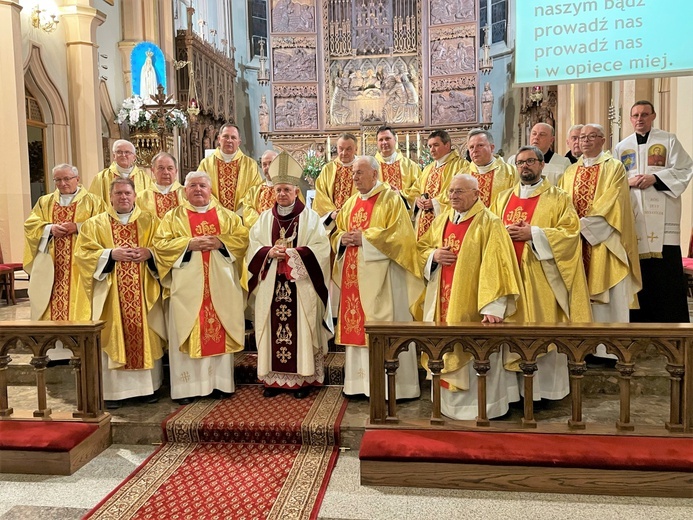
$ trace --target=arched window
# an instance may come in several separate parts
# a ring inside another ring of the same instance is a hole
[[[30,182],[32,207],[40,197],[47,193],[46,160],[46,126],[44,119],[38,100],[27,90],[25,90],[25,106],[27,125]]]
[[[262,39],[266,41],[268,32],[267,21],[267,0],[248,0],[249,24],[249,32],[251,36],[251,58],[260,55],[259,41]]]

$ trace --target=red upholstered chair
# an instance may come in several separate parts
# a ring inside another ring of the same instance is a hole
[[[12,304],[16,304],[16,300],[14,286],[15,277],[14,272],[23,270],[23,265],[20,263],[4,263],[2,251],[2,247],[0,244],[0,296],[3,292],[9,306],[11,300]]]

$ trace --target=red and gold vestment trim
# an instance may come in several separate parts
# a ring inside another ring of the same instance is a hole
[[[442,176],[446,165],[444,165],[437,167],[433,167],[426,181],[424,193],[428,194],[429,199],[433,199],[439,194]],[[423,210],[419,218],[417,233],[417,240],[427,231],[435,218],[435,214],[433,210]]]
[[[258,205],[257,212],[260,213],[273,207],[275,203],[276,199],[273,186],[263,185],[260,189],[258,200]]]
[[[177,195],[175,191],[172,191],[166,194],[154,193],[155,203],[157,217],[161,218],[170,210],[178,206],[178,200]]]
[[[448,221],[443,232],[443,236],[442,247],[449,247],[451,252],[458,255],[464,238],[473,218],[470,218],[457,224]],[[456,264],[446,266],[441,266],[441,273],[439,297],[440,307],[440,321],[446,321],[450,299],[455,268]]]
[[[346,201],[351,197],[353,189],[352,167],[339,164],[337,164],[335,176],[334,193],[334,203],[337,210],[341,209]]]
[[[72,236],[68,235],[63,237],[54,237],[54,279],[50,303],[50,319],[56,321],[69,321],[71,267],[72,263]],[[76,202],[66,206],[61,206],[56,202],[53,208],[52,222],[55,224],[60,224],[68,222],[74,222],[76,207]]]
[[[600,171],[600,164],[596,164],[588,167],[584,166],[579,166],[575,175],[572,195],[573,203],[580,219],[586,216],[592,206],[596,192],[597,185]],[[583,261],[587,276],[589,273],[592,247],[587,240],[582,240]]]
[[[227,163],[218,158],[216,158],[218,190],[218,200],[223,206],[232,211],[235,211],[235,198],[240,170],[240,161],[237,160]]]
[[[400,169],[400,161],[396,161],[392,164],[380,163],[381,167],[382,177],[383,182],[388,183],[393,189],[402,190],[402,175]]]
[[[508,202],[504,211],[503,218],[503,222],[505,226],[516,224],[523,222],[530,224],[532,218],[540,197],[534,197],[522,199],[513,193]],[[513,241],[513,245],[519,265],[521,265],[522,256],[526,242],[524,241]]]
[[[483,174],[474,171],[470,172],[472,176],[476,178],[478,182],[479,197],[486,207],[490,207],[492,199],[493,182],[495,173],[495,169]]]

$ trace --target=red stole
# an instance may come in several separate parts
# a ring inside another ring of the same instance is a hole
[[[258,197],[257,208],[257,212],[261,213],[273,207],[276,200],[274,191],[274,187],[265,184],[261,186],[260,191]]]
[[[345,166],[339,163],[336,163],[336,170],[334,186],[334,203],[337,210],[341,209],[345,202],[351,197],[353,190],[352,166]]]
[[[446,165],[433,167],[427,178],[424,190],[424,193],[428,194],[428,198],[431,199],[435,198],[440,192],[441,182],[442,176]],[[425,210],[421,212],[419,219],[417,233],[417,240],[427,231],[435,218],[435,214],[433,210]]]
[[[400,171],[400,161],[398,160],[391,164],[380,163],[381,167],[382,177],[382,181],[389,184],[392,189],[402,190],[402,175]]]
[[[240,160],[235,160],[227,163],[216,157],[218,192],[218,200],[224,207],[235,212],[235,199],[240,169]]]
[[[50,303],[50,319],[56,321],[65,321],[69,320],[70,291],[70,286],[72,259],[72,245],[73,247],[72,235],[68,235],[63,237],[53,237],[54,241],[54,280]],[[52,221],[55,224],[60,224],[68,222],[74,222],[74,218],[76,210],[76,203],[74,202],[67,206],[60,206],[58,202],[54,203]]]
[[[345,345],[366,346],[365,327],[365,314],[361,302],[358,280],[358,267],[359,247],[350,246],[346,248],[344,256],[339,316],[339,343]],[[365,200],[358,198],[350,215],[348,228],[350,231],[368,229],[373,209],[379,197],[378,194]]]
[[[216,312],[211,298],[209,280],[209,269],[210,251],[202,251],[204,282],[203,299],[198,318],[200,327],[201,357],[223,354],[226,352],[226,332]],[[187,210],[192,237],[216,235],[220,235],[220,227],[216,209],[213,208],[204,213]]]
[[[539,200],[540,196],[522,199],[513,192],[505,208],[503,216],[503,222],[505,226],[516,224],[523,222],[530,223]],[[513,241],[513,244],[519,265],[521,265],[521,260],[526,241]]]
[[[450,221],[447,222],[443,233],[442,247],[450,246],[450,251],[458,255],[464,238],[473,218],[469,218],[457,224],[455,224]],[[451,288],[453,280],[456,263],[448,266],[441,266],[441,273],[439,297],[440,306],[439,315],[439,321],[446,322],[451,292]]]
[[[158,218],[162,218],[168,211],[178,206],[178,200],[177,196],[176,191],[170,191],[169,193],[165,194],[154,192],[156,214]]]
[[[592,206],[597,186],[600,170],[600,163],[589,167],[579,166],[575,175],[572,195],[573,203],[579,218],[586,216]],[[588,241],[583,239],[582,242],[583,262],[587,276],[589,271],[592,248]]]
[[[485,173],[481,173],[472,171],[470,172],[473,177],[477,179],[478,183],[479,197],[486,207],[490,207],[492,200],[492,196],[493,182],[495,173],[495,169]]]
[[[117,261],[115,265],[116,282],[117,286],[126,359],[125,369],[144,369],[144,348],[145,334],[143,313],[145,309],[143,298],[141,266],[145,264],[128,261]],[[139,247],[138,233],[136,220],[123,225],[111,216],[110,220],[114,247],[128,247],[135,248]]]

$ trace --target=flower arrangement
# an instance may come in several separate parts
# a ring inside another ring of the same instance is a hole
[[[159,131],[160,119],[152,112],[145,108],[145,100],[141,97],[136,95],[124,100],[115,122],[119,124],[127,123],[131,129],[154,131]],[[179,109],[175,108],[166,113],[164,122],[166,130],[170,132],[175,128],[186,128],[188,122],[185,113]]]
[[[319,175],[323,167],[326,163],[324,158],[322,155],[318,155],[315,150],[309,149],[306,155],[306,159],[303,171],[304,178],[310,182],[314,182]]]
[[[427,165],[433,161],[433,159],[427,147],[422,147],[418,159],[418,163],[422,171]]]

